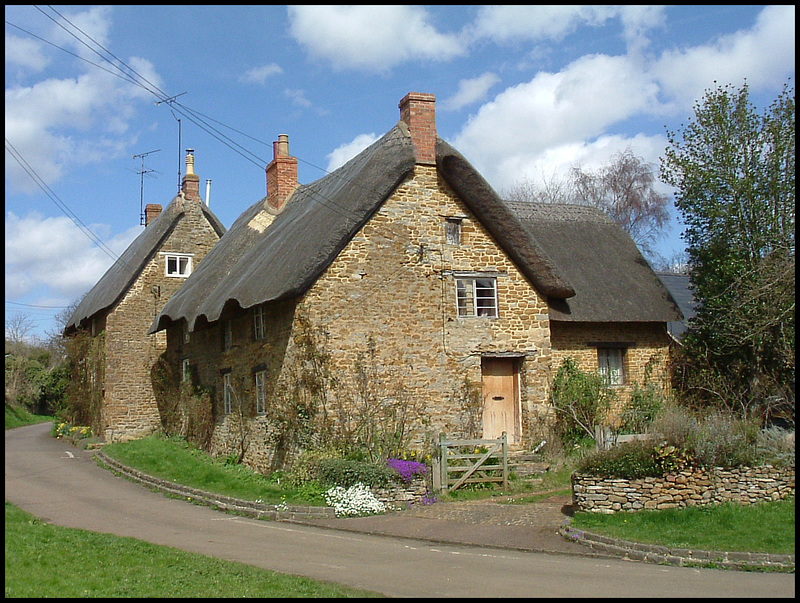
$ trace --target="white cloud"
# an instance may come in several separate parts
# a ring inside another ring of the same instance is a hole
[[[442,108],[446,110],[458,110],[473,103],[484,100],[490,88],[501,81],[499,76],[491,72],[488,72],[478,77],[470,79],[465,79],[460,81],[458,90],[453,97],[446,100],[442,103]]]
[[[780,86],[795,70],[795,7],[791,5],[766,6],[761,12],[754,27],[721,37],[712,43],[692,48],[666,51],[652,70],[666,93],[676,99],[679,110],[684,111],[696,100],[702,97],[705,90],[713,86],[714,80],[719,85],[731,84],[738,87],[744,82],[745,76],[752,89]]]
[[[140,104],[153,97],[150,93],[104,71],[91,67],[85,72],[77,72],[87,68],[85,63],[77,62],[75,76],[41,80],[29,86],[19,85],[5,88],[5,134],[14,147],[41,179],[50,185],[58,181],[67,170],[113,157],[126,150],[131,141],[124,138],[129,121]],[[110,10],[95,7],[87,12],[70,16],[69,19],[103,45],[107,44],[106,34],[110,24]],[[29,192],[37,188],[20,166],[6,153],[6,179],[13,190]],[[160,80],[151,63],[143,59],[134,57],[126,62],[154,86],[160,86]],[[74,38],[63,38],[62,44],[78,45]],[[52,38],[57,40],[66,33],[57,34],[53,29]]]
[[[349,160],[376,141],[379,138],[373,133],[368,134],[362,134],[357,136],[349,143],[343,144],[327,155],[329,162],[326,171],[330,172],[345,164]]]
[[[429,14],[419,5],[384,5],[372,6],[336,5],[330,6],[310,5],[290,6],[288,12],[291,34],[314,57],[330,61],[336,69],[353,69],[371,72],[384,72],[403,62],[414,59],[444,61],[465,54],[465,49],[457,35],[439,33],[429,21]]]
[[[470,29],[473,36],[477,38],[489,38],[496,42],[501,43],[516,40],[544,40],[559,41],[582,25],[599,26],[618,14],[619,8],[611,6],[597,5],[571,6],[539,5],[491,5],[481,7],[474,24]]]
[[[42,70],[49,64],[49,60],[42,51],[41,45],[33,40],[26,38],[21,38],[10,34],[6,34],[5,41],[5,60],[6,68],[13,66],[20,66],[38,72]]]
[[[529,82],[508,88],[478,111],[455,138],[454,143],[492,183],[498,186],[510,186],[511,170],[501,166],[535,161],[549,149],[583,148],[585,143],[605,134],[611,126],[634,115],[652,111],[657,105],[657,87],[628,58],[597,55],[580,58],[558,73],[541,72]]]
[[[67,217],[44,217],[34,211],[22,218],[7,211],[5,223],[5,295],[8,300],[18,299],[39,287],[46,287],[50,295],[69,300],[76,300],[90,289],[115,260],[97,246]],[[142,230],[142,226],[136,226],[109,239],[105,244],[116,256],[120,255]],[[93,224],[88,227],[100,238],[110,230],[107,225]]]
[[[264,85],[269,77],[283,73],[283,71],[281,67],[275,63],[272,63],[259,67],[252,68],[240,76],[238,81],[242,83],[250,83]]]

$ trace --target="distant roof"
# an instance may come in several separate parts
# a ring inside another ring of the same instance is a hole
[[[673,321],[668,324],[668,329],[676,338],[681,338],[687,329],[687,322],[696,315],[696,309],[697,303],[691,286],[690,277],[687,275],[660,272],[656,274],[668,289],[680,308],[684,316],[684,321]]]
[[[169,204],[156,219],[146,227],[119,257],[81,301],[65,326],[65,332],[79,328],[82,322],[109,308],[118,302],[128,290],[152,256],[158,251],[163,243],[173,230],[184,213],[183,203],[187,202],[181,192]],[[199,203],[212,228],[221,236],[225,233],[225,227],[211,210],[204,203]]]
[[[653,271],[627,232],[617,225],[601,210],[587,206],[547,203],[506,202],[576,290],[575,296],[567,299],[550,301],[550,319],[556,321],[603,322],[664,322],[681,320],[682,314],[675,300]]]

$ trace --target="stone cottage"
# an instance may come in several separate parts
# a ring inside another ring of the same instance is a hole
[[[333,173],[304,186],[297,182],[297,160],[289,154],[287,135],[274,143],[274,159],[267,168],[268,194],[245,211],[161,312],[150,332],[167,332],[169,359],[212,399],[214,422],[213,452],[239,453],[248,464],[267,471],[284,460],[275,450],[308,444],[328,429],[344,435],[369,427],[370,415],[384,430],[413,429],[419,442],[445,431],[448,435],[494,438],[505,432],[514,448],[539,443],[553,374],[561,356],[576,352],[587,369],[608,371],[622,386],[641,375],[646,361],[668,348],[666,322],[681,317],[674,302],[626,234],[600,216],[548,214],[505,204],[467,160],[436,134],[435,96],[411,92],[400,101],[400,121],[381,138]],[[312,429],[310,415],[324,420]]]
[[[187,172],[182,181],[182,189],[163,211],[160,204],[148,204],[145,209],[145,228],[80,302],[65,327],[65,335],[70,336],[84,330],[95,336],[103,335],[102,368],[102,401],[99,421],[102,435],[110,442],[142,437],[162,427],[151,380],[151,368],[167,347],[165,333],[149,334],[148,329],[167,301],[179,289],[225,232],[224,226],[199,196],[199,175],[194,173],[194,156],[190,150],[186,160]]]

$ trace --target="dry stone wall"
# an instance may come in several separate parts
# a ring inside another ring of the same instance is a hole
[[[648,509],[663,509],[710,505],[732,502],[746,504],[783,499],[795,493],[795,467],[779,468],[767,465],[758,467],[747,467],[730,469],[714,468],[709,470],[693,469],[668,474],[662,477],[646,477],[635,479],[606,478],[577,474],[572,475],[573,500],[574,506],[579,511],[599,513],[632,512]]]

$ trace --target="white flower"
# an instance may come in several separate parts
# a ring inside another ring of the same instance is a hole
[[[325,499],[327,504],[334,507],[335,512],[337,516],[348,515],[361,515],[378,513],[382,513],[386,511],[386,506],[376,498],[367,485],[359,483],[347,489],[340,486],[333,487],[325,493]]]

